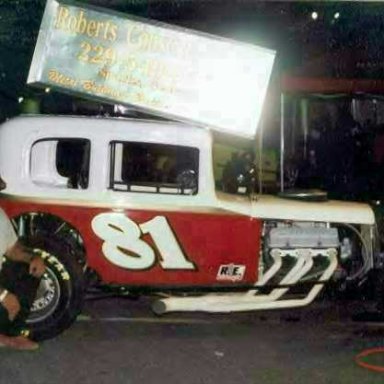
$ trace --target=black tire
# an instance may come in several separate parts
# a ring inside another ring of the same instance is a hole
[[[27,321],[28,327],[31,333],[31,338],[35,340],[45,340],[56,336],[68,328],[76,319],[82,308],[84,299],[84,281],[82,269],[80,264],[66,248],[65,244],[58,239],[45,238],[31,238],[23,242],[34,251],[32,253],[39,254],[43,259],[46,266],[46,272],[41,281],[33,304]]]

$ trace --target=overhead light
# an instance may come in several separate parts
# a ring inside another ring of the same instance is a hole
[[[24,99],[23,97],[19,97],[18,100],[19,103],[21,103],[25,100]]]
[[[340,15],[339,11],[338,13],[337,11],[334,15],[334,19],[339,19]]]
[[[314,11],[314,12],[311,13],[311,17],[313,20],[317,20],[318,18],[318,13]]]
[[[45,89],[45,93],[48,93],[52,90],[48,87],[46,88]]]

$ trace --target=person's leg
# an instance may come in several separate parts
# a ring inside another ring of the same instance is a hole
[[[3,307],[0,313],[0,332],[6,332],[6,334],[13,336],[20,335],[26,328],[26,320],[29,314],[31,306],[35,298],[37,289],[39,285],[40,279],[36,278],[29,274],[29,267],[27,264],[23,263],[9,261],[5,261],[0,274],[0,285],[2,286],[17,296],[19,300],[21,308],[19,313],[13,322],[5,321],[9,318],[7,316],[4,318],[3,312],[7,315],[6,310]]]
[[[8,334],[10,323],[8,315],[8,311],[0,304],[0,334]],[[6,288],[5,285],[5,281],[3,273],[2,274],[3,270],[1,268],[0,273],[0,285],[2,288]]]
[[[10,322],[8,317],[8,313],[6,309],[1,305],[0,306],[0,334],[8,334],[10,325]]]

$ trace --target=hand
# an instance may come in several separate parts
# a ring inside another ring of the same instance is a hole
[[[13,321],[19,312],[20,310],[20,304],[18,299],[13,293],[9,292],[8,293],[4,299],[1,304],[7,311],[8,313],[8,317],[10,321]]]
[[[40,257],[36,256],[32,258],[32,259],[29,266],[29,273],[33,276],[37,278],[40,278],[45,272],[45,265],[43,259]]]

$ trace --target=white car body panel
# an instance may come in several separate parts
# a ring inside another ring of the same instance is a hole
[[[306,202],[266,195],[259,195],[251,201],[249,197],[224,193],[215,191],[215,186],[212,163],[212,136],[208,130],[182,124],[156,121],[56,116],[27,116],[13,119],[2,125],[0,132],[0,173],[7,184],[5,193],[23,198],[41,198],[67,201],[68,205],[78,203],[86,205],[95,204],[112,206],[116,208],[130,206],[167,206],[173,209],[186,209],[195,207],[200,210],[218,209],[255,218],[281,220],[327,222],[373,225],[375,221],[372,209],[366,204],[334,201],[318,202]],[[199,171],[199,187],[197,195],[171,195],[154,193],[126,192],[108,190],[109,170],[108,159],[110,142],[119,140],[170,144],[196,147],[200,150]],[[91,145],[89,187],[85,190],[67,189],[64,182],[53,180],[52,185],[33,182],[30,177],[31,161],[31,148],[34,142],[48,138],[81,138],[90,139]],[[6,145],[12,136],[13,146]]]

